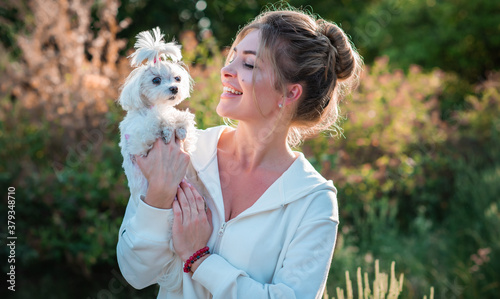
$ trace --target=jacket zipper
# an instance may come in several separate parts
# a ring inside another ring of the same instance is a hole
[[[218,232],[218,236],[214,247],[214,253],[219,253],[220,246],[221,240],[225,230],[227,223],[228,222],[223,222]]]

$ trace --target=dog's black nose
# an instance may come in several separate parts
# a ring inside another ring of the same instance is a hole
[[[170,87],[169,90],[173,93],[171,94],[176,94],[178,91],[178,87],[174,86]]]

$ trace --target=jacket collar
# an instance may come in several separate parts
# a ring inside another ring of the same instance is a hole
[[[195,150],[191,154],[191,162],[193,166],[196,170],[200,172],[206,169],[211,162],[215,157],[217,153],[217,145],[220,137],[224,130],[230,128],[227,126],[215,126],[202,131],[198,130],[197,133],[198,137],[197,146]]]
[[[328,189],[336,193],[336,189],[331,181],[328,181],[319,174],[301,152],[294,152],[299,155],[289,168],[268,188],[257,202],[248,209],[241,213],[238,217],[252,214],[281,207],[316,191]],[[217,145],[219,139],[223,131],[230,127],[224,126],[217,126],[206,130],[198,136],[198,146],[191,156],[191,163],[203,179],[207,180],[216,181],[220,187],[218,172],[209,174],[216,177],[208,178],[202,173],[213,163],[216,163]]]

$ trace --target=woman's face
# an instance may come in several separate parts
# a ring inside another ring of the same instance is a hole
[[[257,61],[256,60],[260,42],[260,30],[254,30],[246,35],[234,48],[233,52],[229,53],[230,57],[230,62],[221,69],[221,80],[224,89],[217,107],[217,112],[220,116],[242,121],[247,121],[269,119],[270,116],[277,114],[281,95],[274,87],[274,78],[271,66],[266,61],[261,58]]]

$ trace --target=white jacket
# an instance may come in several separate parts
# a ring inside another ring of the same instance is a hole
[[[192,168],[188,169],[188,179],[206,198],[213,215],[214,230],[209,240],[208,245],[212,254],[201,263],[193,275],[184,273],[182,291],[178,293],[167,292],[161,285],[162,279],[168,278],[169,266],[174,253],[168,244],[171,236],[172,210],[156,209],[137,199],[130,199],[119,235],[117,250],[118,261],[122,274],[133,287],[140,289],[156,283],[160,284],[159,298],[287,298],[321,298],[324,290],[336,240],[338,217],[336,190],[331,181],[327,181],[318,173],[301,153],[285,173],[275,181],[253,205],[233,219],[225,222],[223,201],[220,185],[217,158],[217,144],[219,138],[226,126],[199,131],[197,146],[191,157]]]

